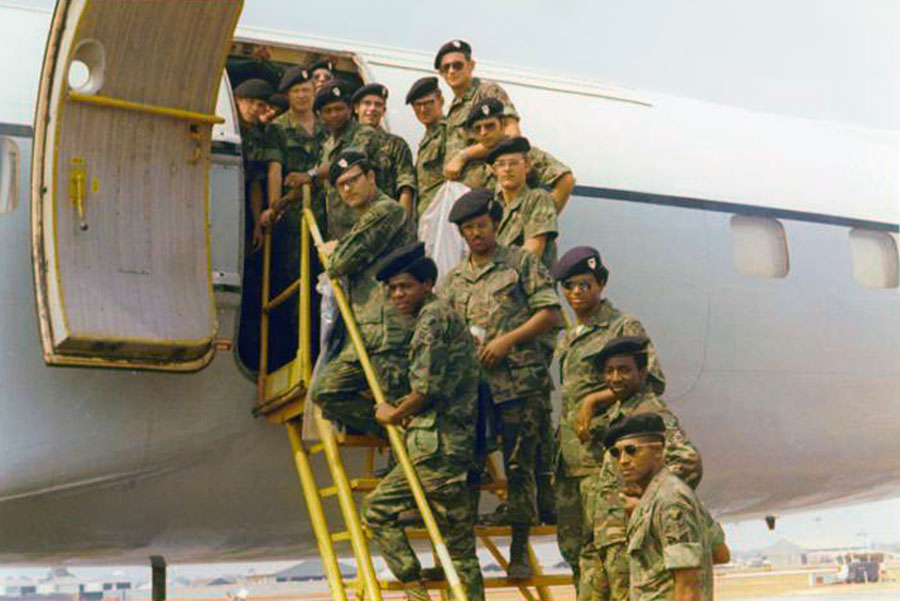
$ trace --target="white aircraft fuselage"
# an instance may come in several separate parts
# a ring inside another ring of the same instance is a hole
[[[718,518],[736,519],[883,497],[900,488],[900,414],[894,404],[900,384],[900,298],[896,284],[900,143],[898,134],[776,116],[478,63],[477,75],[501,82],[520,111],[523,134],[571,166],[579,184],[560,218],[559,252],[583,243],[598,246],[611,273],[606,294],[616,306],[640,318],[656,344],[668,382],[665,398],[704,457],[704,476],[699,493]],[[0,383],[0,561],[8,563],[141,563],[156,553],[174,562],[298,557],[316,552],[285,432],[251,415],[257,391],[230,351],[218,351],[206,367],[189,373],[47,365],[42,311],[37,224],[30,169],[44,43],[51,26],[51,13],[0,5],[0,38],[5,41],[0,100],[0,185],[11,171],[10,146],[18,153],[17,197],[0,199],[0,207],[17,206],[0,215]],[[237,317],[243,237],[243,193],[231,96],[225,87],[217,107],[229,120],[214,131],[210,161],[209,236],[219,342],[233,341]],[[413,80],[432,72],[430,52],[410,52],[239,26],[235,39],[270,46],[352,55],[366,78],[389,86],[388,126],[414,146],[424,132],[402,99]],[[90,257],[75,258],[90,271]]]

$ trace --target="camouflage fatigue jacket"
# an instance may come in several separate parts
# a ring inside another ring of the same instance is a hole
[[[244,170],[246,183],[259,180],[265,183],[267,176],[266,139],[268,128],[262,124],[255,124],[241,127],[241,138]]]
[[[410,148],[404,139],[396,135],[381,130],[385,137],[385,141],[372,158],[376,171],[376,181],[384,193],[395,200],[399,200],[401,190],[408,187],[415,195],[416,187],[416,173]]]
[[[560,177],[571,172],[570,168],[559,161],[549,153],[533,146],[527,155],[531,167],[527,175],[526,184],[532,188],[540,188],[548,191],[553,189]],[[483,160],[477,159],[467,163],[460,180],[470,187],[482,187],[492,190],[497,188],[496,178],[489,165]]]
[[[364,151],[370,158],[375,157],[384,145],[386,140],[386,133],[367,125],[359,124],[356,120],[351,118],[343,131],[338,135],[331,134],[324,143],[321,150],[321,166],[329,166],[333,160],[343,149],[352,148]],[[325,204],[327,215],[327,230],[326,239],[339,239],[349,232],[356,221],[357,213],[343,202],[337,190],[326,181],[324,185],[325,193]],[[382,176],[376,162],[372,161],[375,166],[376,182],[381,190],[385,190],[382,186]]]
[[[448,274],[441,291],[443,296],[464,319],[477,344],[481,345],[519,327],[541,309],[560,307],[550,274],[531,253],[517,248],[498,245],[492,260],[478,266],[469,259],[464,260]],[[497,366],[485,369],[495,404],[533,395],[547,393],[551,388],[550,375],[538,340],[532,340],[516,346]]]
[[[556,260],[556,238],[558,234],[556,204],[554,198],[544,190],[526,187],[518,191],[512,203],[506,204],[502,190],[498,188],[495,196],[504,209],[497,236],[497,242],[506,246],[522,247],[529,238],[545,235],[547,239],[541,261],[548,270],[552,267]]]
[[[610,340],[623,336],[646,335],[644,328],[638,320],[616,309],[608,299],[603,299],[597,312],[588,322],[577,325],[569,330],[557,350],[562,390],[562,403],[559,430],[560,461],[564,474],[568,476],[582,476],[596,472],[603,462],[604,450],[601,441],[610,422],[609,410],[595,416],[591,423],[592,442],[582,443],[576,435],[574,424],[582,400],[586,395],[606,389],[602,368],[598,366],[595,357]],[[648,383],[655,392],[661,395],[665,388],[665,380],[654,348],[651,343],[649,353],[649,370]]]
[[[608,408],[606,413],[609,428],[633,414],[653,412],[658,414],[662,417],[666,427],[664,457],[666,467],[694,489],[698,485],[702,477],[702,461],[699,453],[694,445],[688,441],[677,418],[659,398],[650,389],[645,389],[624,402],[617,402]],[[625,541],[626,518],[619,494],[623,489],[624,485],[617,463],[610,454],[606,453],[600,470],[595,479],[596,504],[594,517],[595,541],[601,546]]]
[[[290,110],[276,119],[267,129],[265,158],[269,162],[276,162],[282,165],[282,181],[292,172],[306,173],[310,169],[317,166],[321,158],[322,148],[328,136],[328,132],[321,120],[315,119],[313,132],[311,135],[301,124],[294,122]],[[320,187],[316,185],[313,190],[312,199],[312,208],[320,228],[326,226],[326,213]],[[291,210],[299,211],[303,203],[296,202],[290,205]],[[282,195],[291,189],[286,185],[282,185]]]
[[[430,295],[418,313],[409,351],[409,381],[411,390],[425,396],[431,403],[428,409],[412,418],[406,429],[408,451],[414,463],[438,454],[446,458],[448,465],[470,465],[474,458],[480,365],[476,356],[474,343],[463,320],[447,302]]]
[[[292,114],[288,111],[276,119],[268,128],[266,142],[266,160],[270,162],[279,162],[283,167],[283,175],[293,172],[306,172],[317,165],[320,161],[322,148],[328,137],[328,132],[321,120],[316,118],[312,135],[299,123],[294,121]]]
[[[671,570],[684,569],[701,569],[704,588],[702,595],[703,600],[712,599],[713,591],[708,589],[706,584],[712,582],[712,569],[708,537],[703,526],[700,502],[693,490],[664,466],[653,478],[644,492],[629,521],[627,531],[627,547],[630,570],[630,600],[635,601],[674,600],[674,577]]]
[[[444,155],[444,148],[446,133],[446,122],[442,119],[431,129],[426,131],[418,146],[416,162],[416,177],[418,190],[417,207],[417,215],[422,215],[430,204],[437,190],[445,180],[443,173]]]
[[[412,319],[400,315],[388,300],[382,284],[375,279],[376,263],[386,254],[415,240],[411,222],[400,205],[383,194],[379,194],[348,233],[341,237],[329,261],[328,274],[335,278],[347,277],[348,283],[347,293],[367,351],[375,352],[398,348],[407,344],[412,330]]]
[[[461,97],[453,99],[445,119],[447,126],[447,135],[445,147],[445,161],[451,158],[462,150],[475,143],[475,138],[465,126],[469,114],[474,106],[483,99],[490,98],[498,98],[506,108],[504,116],[518,118],[518,114],[508,95],[499,84],[489,81],[484,81],[476,77]]]

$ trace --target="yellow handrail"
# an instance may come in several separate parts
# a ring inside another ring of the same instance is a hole
[[[211,125],[224,123],[225,119],[216,115],[176,108],[135,102],[107,96],[81,93],[70,91],[67,96],[71,101],[95,105],[107,108],[113,108],[163,116],[186,121]]]
[[[467,601],[460,579],[450,557],[449,552],[432,513],[423,489],[407,453],[400,433],[396,427],[388,425],[386,429],[395,456],[401,466],[409,484],[420,513],[456,601]],[[382,388],[364,346],[362,338],[345,294],[339,282],[330,277],[336,300],[347,329],[364,371],[369,386],[373,393],[376,406],[386,402]],[[304,208],[304,219],[307,223],[320,257],[323,266],[327,271],[328,257],[321,251],[324,242],[315,220],[315,216],[309,208]]]

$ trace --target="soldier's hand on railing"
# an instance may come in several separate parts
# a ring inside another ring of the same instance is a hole
[[[264,210],[260,217],[260,223],[261,227],[267,229],[272,227],[276,223],[281,214],[272,208]]]
[[[321,252],[328,256],[334,253],[336,247],[339,241],[336,240],[332,240],[322,244],[320,248]]]
[[[286,186],[295,188],[312,182],[308,174],[299,172],[292,172],[287,175],[284,181]]]
[[[377,422],[383,425],[398,425],[402,420],[402,418],[398,416],[398,409],[386,403],[381,403],[375,407],[375,418]]]

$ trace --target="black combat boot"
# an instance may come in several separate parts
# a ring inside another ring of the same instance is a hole
[[[532,578],[532,570],[529,562],[527,553],[529,532],[530,524],[512,524],[512,538],[510,548],[510,561],[507,570],[507,575],[510,580],[526,580]]]

